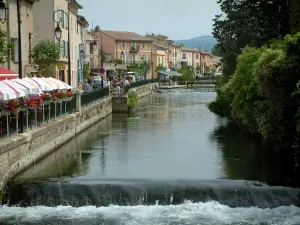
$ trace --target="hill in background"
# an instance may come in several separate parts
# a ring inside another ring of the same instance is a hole
[[[205,36],[201,36],[190,39],[184,40],[176,40],[175,42],[178,44],[183,44],[188,47],[191,48],[197,48],[201,47],[201,48],[203,51],[206,50],[210,53],[216,43],[217,43],[216,39],[213,36],[209,35],[203,35]]]

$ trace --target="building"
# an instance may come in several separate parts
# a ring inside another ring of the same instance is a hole
[[[145,61],[151,61],[152,47],[152,40],[146,37],[133,32],[117,31],[99,30],[96,34],[98,42],[100,48],[99,52],[102,57],[100,55],[100,66],[102,66],[106,69],[107,75],[113,72],[115,68],[115,59],[121,59],[123,64],[128,65],[128,64],[139,63]],[[150,77],[150,74],[147,75]]]
[[[21,41],[22,67],[22,72],[23,76],[31,76],[32,72],[36,72],[37,66],[32,64],[31,56],[32,40],[34,36],[33,25],[33,7],[36,3],[36,0],[19,0],[20,4],[21,28]],[[18,73],[19,69],[19,53],[18,32],[17,9],[17,4],[16,0],[3,0],[9,10],[8,17],[3,27],[4,30],[6,30],[7,41],[12,44],[12,55],[11,59],[2,66],[17,73]]]
[[[181,49],[181,66],[193,66],[194,61],[193,58],[194,50],[190,48],[183,46]]]
[[[87,20],[83,16],[79,15],[76,14],[79,12],[75,12],[73,16],[74,20],[72,20],[76,26],[72,35],[71,34],[72,39],[71,41],[72,45],[71,52],[72,59],[71,63],[72,69],[72,82],[73,86],[77,86],[79,82],[83,82],[83,69],[84,67],[83,62],[85,58],[85,54],[86,32],[87,27],[88,29],[89,24]],[[71,15],[73,14],[72,12]]]
[[[158,71],[163,70],[167,70],[169,69],[168,64],[168,48],[161,45],[157,44],[154,43],[152,49],[152,55],[153,71],[153,78],[158,78]]]
[[[35,36],[33,40],[34,45],[43,40],[55,41],[61,45],[61,56],[54,71],[55,77],[63,81],[69,83],[73,86],[77,85],[79,76],[82,72],[77,70],[82,70],[79,60],[81,61],[79,57],[80,53],[79,49],[79,45],[83,43],[85,38],[84,30],[88,23],[84,18],[78,15],[78,10],[83,8],[76,0],[41,0],[34,4],[33,10],[34,20],[33,24]],[[71,72],[70,70],[71,80],[68,79],[68,63],[69,59],[68,52],[68,31],[70,36],[70,52]],[[57,40],[55,36],[54,31],[57,25],[59,25],[62,31],[62,35],[60,40]]]
[[[88,65],[89,70],[94,71],[99,70],[100,66],[100,62],[99,51],[100,47],[98,43],[98,45],[94,45],[93,43],[95,40],[92,34],[88,33],[86,36],[85,45],[85,64]]]
[[[174,70],[182,68],[181,67],[181,54],[182,54],[181,50],[181,46],[174,43],[171,43],[169,50],[171,63],[172,67],[170,67]]]
[[[203,73],[206,74],[210,74],[212,71],[214,67],[213,62],[213,57],[210,53],[206,52],[201,52],[201,66],[203,70]]]

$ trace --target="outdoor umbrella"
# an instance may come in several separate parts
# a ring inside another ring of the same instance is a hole
[[[9,100],[16,99],[18,98],[27,96],[26,92],[24,90],[18,89],[15,88],[10,85],[3,82],[0,82],[0,100],[8,101]]]
[[[32,83],[33,84],[38,85],[41,89],[43,91],[50,91],[57,90],[57,86],[50,84],[49,83],[45,81],[40,78],[35,77],[31,78],[30,78],[27,77],[22,79]]]
[[[13,82],[20,85],[29,90],[29,94],[33,95],[40,94],[42,93],[42,89],[38,86],[39,85],[33,82],[34,81],[30,81],[23,79],[12,79],[14,80],[10,80]]]
[[[69,85],[60,80],[50,77],[48,78],[41,78],[43,79],[47,81],[47,82],[54,83],[57,85],[58,85],[58,89],[72,89],[72,86]]]

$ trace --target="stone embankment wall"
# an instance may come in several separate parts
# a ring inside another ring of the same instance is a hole
[[[112,113],[112,104],[111,97],[107,97],[78,110],[75,114],[70,114],[57,118],[56,121],[52,121],[48,123],[22,134],[11,137],[6,139],[0,140],[0,201],[2,191],[5,191],[6,184],[15,176],[29,167],[33,165],[36,161],[40,160],[77,135]],[[151,84],[135,88],[139,98],[150,94],[157,84]]]

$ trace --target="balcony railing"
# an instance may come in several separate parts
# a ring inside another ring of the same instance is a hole
[[[139,46],[131,46],[130,51],[130,52],[135,53],[139,52],[140,48]]]

